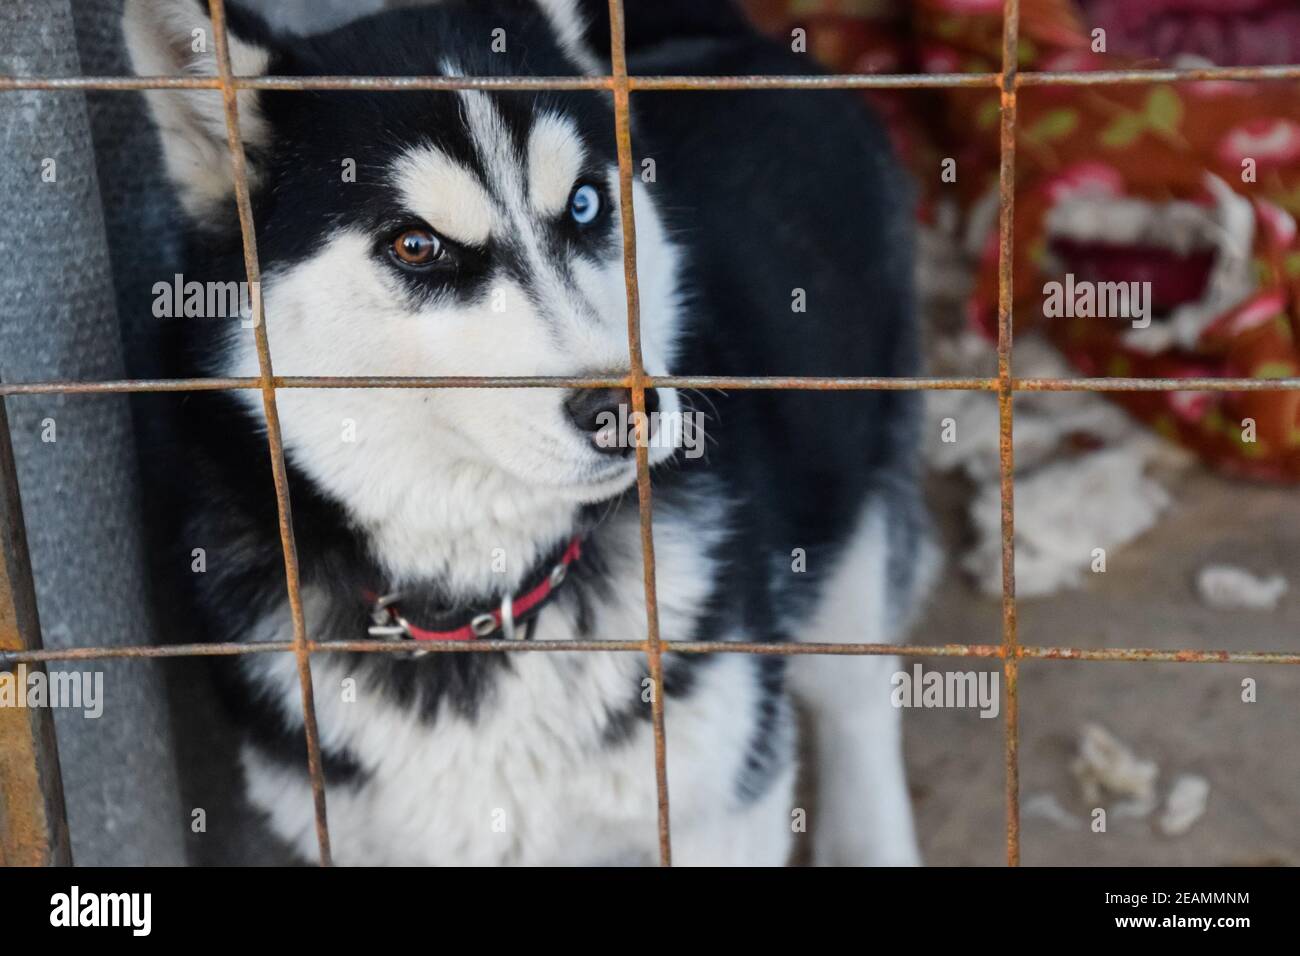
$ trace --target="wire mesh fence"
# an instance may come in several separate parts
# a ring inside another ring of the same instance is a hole
[[[1031,86],[1211,81],[1300,80],[1300,65],[1070,72],[1018,72],[1019,1],[1004,0],[1000,73],[770,76],[633,76],[628,73],[623,0],[610,0],[611,75],[555,77],[316,77],[234,76],[223,0],[209,0],[218,73],[216,77],[0,77],[0,91],[208,89],[222,92],[247,280],[256,289],[261,277],[244,147],[239,126],[238,91],[588,90],[612,93],[616,124],[630,372],[626,377],[288,377],[275,375],[259,296],[253,299],[253,324],[259,371],[258,377],[0,383],[0,396],[256,390],[262,394],[293,632],[291,641],[42,649],[32,622],[11,614],[17,639],[0,646],[0,665],[117,658],[157,658],[292,653],[297,663],[320,863],[331,863],[326,793],[313,694],[311,655],[345,652],[406,653],[410,646],[402,640],[312,641],[304,617],[290,495],[276,396],[281,389],[628,388],[639,434],[636,444],[637,487],[647,620],[644,640],[519,642],[503,640],[425,643],[421,650],[438,653],[510,653],[586,652],[646,654],[654,692],[651,697],[660,863],[671,864],[668,775],[664,722],[663,663],[664,654],[871,655],[1000,659],[1006,688],[1004,719],[1006,861],[1015,866],[1020,858],[1018,667],[1024,659],[1134,662],[1300,664],[1300,652],[1130,648],[1095,648],[1023,645],[1018,636],[1015,576],[1013,401],[1016,391],[1243,391],[1300,389],[1300,378],[1016,378],[1013,374],[1012,282],[1018,89]],[[1000,91],[997,374],[987,378],[946,378],[650,376],[642,363],[636,249],[630,95],[636,91],[927,89],[990,87]],[[977,390],[995,393],[998,400],[1002,579],[1001,643],[994,644],[759,643],[663,640],[659,630],[645,391],[658,387],[788,390]],[[21,537],[21,515],[14,506],[3,513],[12,560],[0,580],[0,595],[13,607],[31,574]],[[28,805],[7,806],[8,815],[44,820],[41,796],[30,787],[20,792]],[[0,454],[0,485],[8,502],[17,504],[17,483],[12,456]],[[66,844],[66,822],[53,819],[42,824]],[[31,725],[33,751],[49,730]],[[56,772],[42,781],[46,789],[58,786]]]

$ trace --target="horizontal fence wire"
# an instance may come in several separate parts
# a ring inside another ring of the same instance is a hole
[[[263,396],[293,627],[292,641],[91,647],[0,652],[0,667],[60,661],[291,653],[297,657],[321,864],[330,864],[325,793],[311,682],[310,655],[321,653],[411,653],[410,641],[311,641],[303,615],[287,475],[274,394],[280,389],[630,388],[635,409],[643,410],[646,390],[659,387],[731,390],[965,390],[994,392],[998,398],[1003,587],[1002,638],[1000,644],[952,644],[762,643],[663,640],[659,632],[654,577],[651,490],[647,451],[638,441],[637,482],[645,571],[647,634],[646,640],[521,642],[498,640],[420,644],[419,651],[439,653],[637,652],[647,655],[655,688],[652,705],[661,863],[671,862],[662,673],[663,654],[893,655],[919,657],[984,658],[1001,661],[1007,685],[1005,743],[1008,864],[1019,863],[1018,661],[1023,660],[1300,665],[1300,652],[1040,646],[1018,643],[1014,581],[1014,499],[1013,400],[1015,392],[1275,391],[1300,389],[1300,378],[1015,378],[1011,371],[1012,337],[1011,265],[1017,90],[1037,86],[1089,86],[1216,81],[1250,82],[1300,80],[1300,65],[1049,72],[1017,71],[1019,1],[1004,0],[1002,68],[998,73],[697,76],[640,76],[627,73],[623,0],[610,0],[612,69],[611,75],[539,77],[235,76],[231,68],[223,0],[210,0],[218,76],[0,77],[0,92],[49,91],[213,90],[223,93],[246,269],[250,283],[261,277],[244,155],[238,127],[238,90],[323,91],[591,90],[613,93],[622,197],[631,374],[621,377],[487,376],[276,376],[257,301],[258,378],[129,379],[106,381],[0,382],[0,396],[193,392],[223,390],[259,390]],[[630,93],[647,91],[941,89],[996,88],[1001,95],[998,363],[997,377],[650,376],[642,367],[631,186]]]
[[[931,645],[903,644],[688,641],[661,639],[664,654],[701,654],[732,653],[803,656],[809,655],[1003,658],[1009,651],[1001,644],[951,644]],[[487,639],[463,642],[423,642],[414,647],[409,640],[393,641],[374,640],[310,642],[306,646],[311,653],[485,653],[644,652],[649,648],[644,640],[543,641],[529,642]],[[1016,658],[1064,661],[1300,665],[1300,652],[1017,645],[1011,652]],[[0,652],[0,668],[25,663],[143,658],[218,657],[293,652],[292,641],[84,647]]]
[[[999,378],[960,377],[674,376],[643,376],[645,388],[692,388],[726,390],[801,390],[805,391],[940,390],[998,391],[1002,384]],[[275,389],[353,389],[600,388],[630,387],[631,377],[477,376],[271,376]],[[1300,377],[1258,378],[1228,377],[1145,378],[1107,377],[1079,378],[1011,378],[1009,387],[1013,391],[1035,392],[1268,391],[1300,390]],[[156,393],[262,389],[262,379],[208,377],[184,379],[88,381],[56,381],[0,384],[0,395]]]
[[[919,74],[734,75],[730,76],[628,76],[629,91],[807,90],[1000,88],[1001,73]],[[612,92],[616,86],[614,76],[495,77],[387,76],[236,76],[231,82],[237,90],[390,92],[478,90],[501,91],[586,90]],[[1097,71],[1022,72],[1017,75],[1017,86],[1092,86],[1215,81],[1280,81],[1300,79],[1300,65]],[[44,77],[0,76],[0,93],[9,90],[42,91],[85,90],[102,91],[223,89],[220,78],[181,76],[152,76]]]

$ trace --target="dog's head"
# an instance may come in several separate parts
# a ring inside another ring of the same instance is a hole
[[[243,90],[237,99],[263,275],[261,294],[275,374],[341,376],[619,376],[630,368],[613,106],[606,92],[316,92]],[[474,502],[487,497],[496,523],[514,512],[570,509],[620,493],[635,480],[634,454],[604,431],[628,393],[545,389],[283,390],[277,396],[290,460],[380,536],[419,536],[480,520]],[[566,0],[502,0],[417,7],[372,17],[312,39],[278,37],[228,3],[232,69],[239,75],[576,75],[589,63]],[[239,230],[222,95],[207,90],[148,92],[167,167],[202,249],[225,249],[227,269],[236,268]],[[139,75],[217,75],[213,29],[202,0],[127,0],[124,30],[134,68]],[[646,188],[638,181],[635,194],[644,360],[650,374],[666,374],[675,333],[674,255]],[[258,375],[254,333],[247,322],[228,322],[203,366],[209,374]],[[675,393],[647,393],[665,420],[678,408]],[[671,455],[671,440],[655,440],[652,462]]]

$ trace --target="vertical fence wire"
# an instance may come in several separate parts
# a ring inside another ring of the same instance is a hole
[[[246,159],[239,126],[238,92],[233,82],[233,72],[223,0],[209,0],[215,52],[223,99],[245,267],[252,295],[254,335],[260,374],[260,383],[274,483],[293,634],[293,647],[299,678],[308,768],[313,798],[316,829],[321,866],[331,865],[324,779],[314,701],[310,659],[300,585],[299,568],[293,526],[289,488],[260,283],[260,268],[249,190]]]
[[[648,458],[650,427],[645,411],[647,379],[644,369],[640,333],[640,303],[637,276],[635,222],[633,202],[633,155],[631,142],[630,99],[626,57],[626,34],[623,0],[609,0],[613,86],[620,187],[621,217],[631,371],[630,380],[636,431],[635,446],[639,513],[647,623],[646,653],[652,684],[651,708],[660,862],[662,866],[671,866],[671,846],[667,776],[662,645],[659,628],[652,521],[653,512]]]
[[[1013,408],[1014,390],[1012,375],[1013,316],[1012,287],[1013,273],[1014,223],[1019,0],[1004,0],[1004,15],[1000,107],[998,334],[998,384],[1002,570],[1002,636],[1003,672],[1006,692],[1004,734],[1006,841],[1007,865],[1018,866],[1020,858],[1018,682],[1019,654],[1015,589]]]

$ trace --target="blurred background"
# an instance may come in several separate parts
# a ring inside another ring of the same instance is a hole
[[[1015,376],[1293,379],[1300,375],[1300,86],[1294,79],[1026,87],[1018,95],[1014,270]],[[1020,641],[1029,645],[1300,652],[1300,389],[1220,393],[1189,388],[1173,392],[1023,393],[1015,401],[1016,537]],[[1206,864],[1264,865],[1300,863],[1300,669],[1292,666],[1024,661],[1020,669],[1023,862],[1053,865]],[[0,374],[8,381],[149,376],[147,291],[177,255],[176,221],[139,96],[131,93],[8,93],[0,97],[0,180],[9,220],[0,241]],[[285,857],[241,804],[231,733],[211,699],[201,662],[106,664],[119,703],[97,723],[55,713],[75,856],[79,863],[274,862]],[[46,646],[141,642],[184,630],[152,597],[149,476],[140,472],[131,442],[150,427],[123,397],[7,398]],[[930,375],[988,376],[996,373],[999,96],[995,88],[863,92],[885,119],[916,184],[921,255],[917,269]],[[1073,71],[1300,63],[1300,5],[1290,0],[1022,0],[1020,70]],[[990,393],[936,392],[927,397],[928,492],[948,557],[944,576],[912,640],[922,644],[1001,642],[997,406]],[[1001,0],[743,0],[757,27],[809,58],[808,72],[991,73],[1001,69]],[[1003,724],[968,710],[907,710],[906,749],[923,853],[931,864],[998,864],[1004,859]],[[0,8],[0,73],[23,75],[125,75],[118,0],[45,0]],[[1147,315],[1053,315],[1045,287],[1063,279],[1144,284]],[[241,0],[287,30],[310,34],[391,4],[379,0]],[[64,190],[31,190],[31,170],[57,155]],[[43,420],[74,421],[53,457],[39,439]],[[210,811],[204,835],[182,824],[197,806]],[[922,662],[935,671],[983,666],[952,658]],[[1093,808],[1108,809],[1107,833],[1089,828]]]
[[[1017,100],[1013,374],[1019,377],[1295,378],[1300,372],[1300,283],[1300,87],[1293,81],[1022,87]],[[1015,398],[1016,536],[1019,639],[1033,645],[1297,651],[1300,625],[1300,391],[1210,392],[1190,390],[1160,393],[1032,393]],[[1300,672],[1291,667],[1029,661],[1020,666],[1022,857],[1027,864],[1296,864],[1300,858]],[[864,93],[886,117],[921,192],[919,279],[932,375],[996,374],[999,94],[994,89]],[[1287,0],[1024,0],[1017,67],[1025,71],[1080,71],[1300,63],[1300,5]],[[927,429],[931,502],[948,546],[949,570],[913,641],[996,643],[1001,631],[997,408],[992,395],[940,391],[929,395]],[[997,0],[751,0],[753,15],[773,36],[805,36],[811,55],[832,72],[999,72],[1003,5]],[[993,863],[1002,859],[1001,729],[965,710],[906,711],[907,751],[924,854],[931,863]],[[1069,275],[1079,282],[1142,283],[1149,292],[1149,326],[1131,316],[1052,315],[1045,286]],[[1090,812],[1108,808],[1108,833],[1092,832]]]

